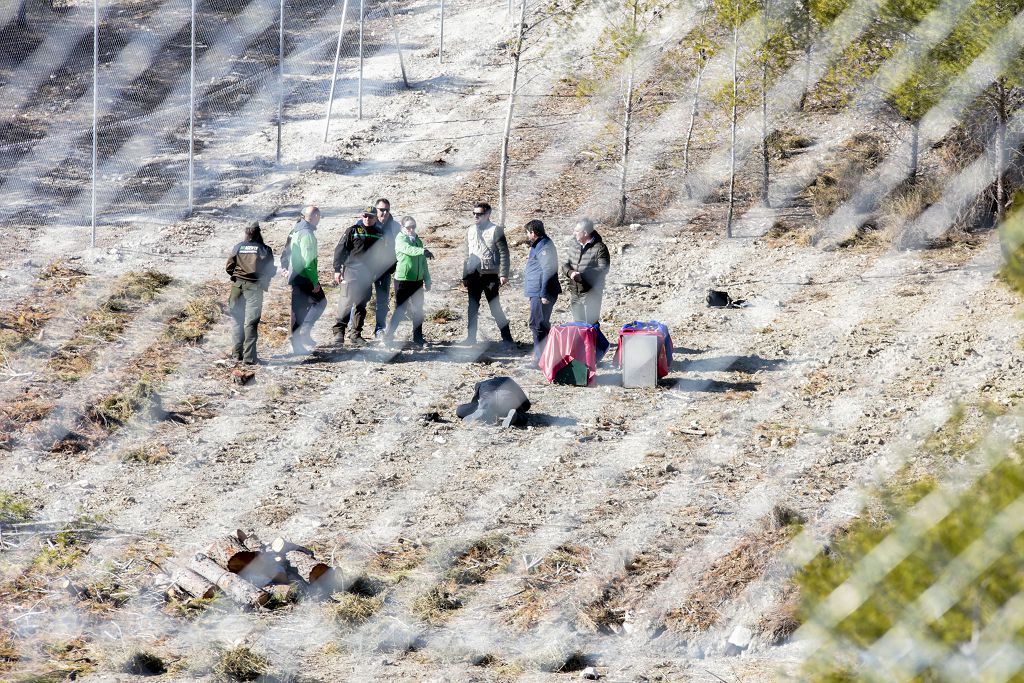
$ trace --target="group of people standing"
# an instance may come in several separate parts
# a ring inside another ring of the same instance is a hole
[[[360,219],[344,232],[333,253],[333,279],[340,292],[337,318],[333,328],[335,346],[360,346],[367,342],[362,336],[369,301],[375,297],[374,337],[391,347],[398,324],[408,318],[413,325],[413,345],[423,348],[424,293],[432,287],[428,263],[433,256],[417,233],[417,222],[410,216],[395,220],[388,199],[382,198],[362,211]],[[550,321],[557,298],[564,292],[569,293],[571,314],[575,321],[593,324],[599,321],[605,280],[610,266],[610,252],[590,220],[584,217],[576,222],[566,258],[562,262],[541,220],[530,220],[524,227],[530,248],[525,267],[523,293],[529,300],[534,360],[538,360],[551,327]],[[473,224],[467,227],[462,282],[468,296],[466,345],[476,345],[481,299],[485,297],[506,349],[516,348],[501,302],[500,290],[508,284],[511,264],[509,247],[504,228],[491,222],[491,206],[480,201],[473,207]],[[291,346],[296,354],[309,353],[315,346],[311,329],[327,308],[326,296],[318,276],[318,246],[316,229],[322,215],[319,207],[307,205],[290,233],[281,258],[281,272],[291,287]],[[231,356],[248,364],[257,363],[256,345],[263,295],[277,271],[272,250],[264,243],[258,223],[246,228],[245,240],[233,247],[226,269],[233,283],[228,306],[235,323]],[[392,279],[394,281],[395,309],[388,321]]]

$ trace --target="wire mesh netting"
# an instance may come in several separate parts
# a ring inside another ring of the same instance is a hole
[[[117,0],[96,0],[57,5],[47,0],[28,0],[0,13],[0,185],[7,201],[0,211],[0,221],[77,225],[125,219],[172,220],[188,212],[192,206],[254,187],[280,162],[309,161],[309,145],[295,145],[299,155],[288,153],[289,123],[300,136],[303,122],[319,121],[320,131],[331,95],[335,121],[362,113],[372,117],[375,105],[358,97],[385,97],[404,83],[398,52],[400,39],[392,8],[379,0],[253,0],[249,3],[220,0],[168,0],[158,4]]]

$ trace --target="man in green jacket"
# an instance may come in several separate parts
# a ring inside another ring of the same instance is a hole
[[[421,349],[426,344],[423,332],[424,310],[424,292],[430,290],[431,283],[427,259],[432,256],[416,233],[416,221],[409,215],[401,220],[401,232],[395,239],[395,253],[397,261],[395,276],[395,293],[396,307],[385,332],[385,341],[390,347],[398,324],[406,317],[411,319],[413,326],[413,344]]]
[[[322,215],[318,207],[311,205],[304,208],[300,219],[290,233],[282,257],[282,270],[292,288],[291,305],[291,342],[294,354],[309,353],[315,346],[312,336],[312,327],[326,309],[326,298],[318,278],[318,245],[315,231]]]

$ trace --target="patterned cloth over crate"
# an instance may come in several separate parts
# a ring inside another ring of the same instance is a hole
[[[673,346],[670,334],[666,325],[657,321],[634,321],[623,326],[620,331],[618,346],[615,358],[616,365],[621,368],[622,364],[621,356],[623,345],[623,337],[630,335],[656,335],[659,339],[658,348],[657,371],[658,379],[667,376],[671,367],[673,354]]]
[[[610,345],[607,339],[602,333],[598,324],[590,325],[583,323],[565,323],[553,327],[549,333],[539,366],[548,381],[584,385],[592,384],[596,376],[596,367],[607,351]]]

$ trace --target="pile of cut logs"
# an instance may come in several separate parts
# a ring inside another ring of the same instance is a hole
[[[202,553],[197,553],[187,564],[165,558],[149,560],[171,579],[172,586],[193,597],[206,599],[214,597],[219,590],[240,605],[251,607],[264,607],[273,597],[280,603],[291,601],[300,594],[328,595],[342,585],[343,581],[335,568],[316,559],[312,550],[292,543],[282,538],[277,538],[268,544],[261,543],[257,537],[238,529],[232,534],[215,541]]]

